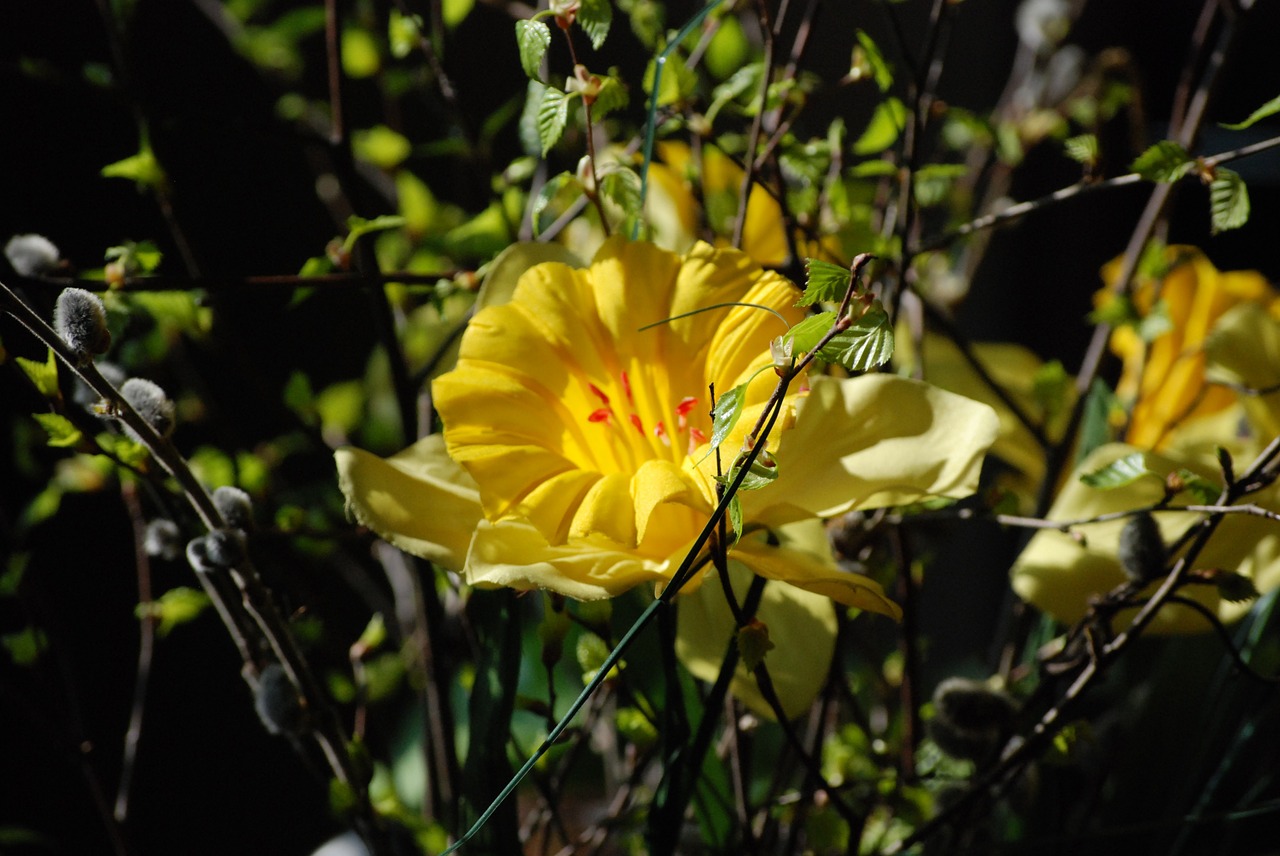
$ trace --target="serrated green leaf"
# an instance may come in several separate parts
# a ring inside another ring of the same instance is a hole
[[[22,357],[15,357],[15,361],[40,393],[46,397],[53,398],[58,394],[58,365],[53,350],[48,349],[46,361],[42,363]]]
[[[1186,150],[1178,143],[1168,140],[1164,140],[1152,145],[1133,161],[1131,169],[1145,179],[1158,182],[1168,183],[1176,181],[1186,175],[1195,163]]]
[[[1109,490],[1129,485],[1141,477],[1154,474],[1146,465],[1144,453],[1136,452],[1124,456],[1101,468],[1092,472],[1082,474],[1079,479],[1088,486],[1101,490]]]
[[[1234,171],[1219,167],[1210,186],[1211,220],[1213,234],[1243,226],[1248,220],[1250,213],[1250,202],[1246,185],[1239,175]]]
[[[726,512],[726,518],[730,534],[730,546],[736,544],[742,533],[743,525],[743,513],[740,496],[736,492],[730,499]]]
[[[1248,577],[1236,572],[1224,572],[1215,575],[1214,582],[1222,599],[1232,603],[1241,603],[1256,599],[1261,595],[1253,581]]]
[[[856,29],[855,34],[858,43],[855,47],[851,63],[851,74],[857,80],[868,71],[882,93],[888,92],[893,83],[892,71],[875,41],[863,29]]]
[[[803,294],[795,306],[809,306],[821,301],[836,302],[842,300],[851,282],[851,270],[847,267],[816,259],[806,258],[806,286]]]
[[[902,101],[894,97],[888,97],[877,106],[864,132],[854,143],[852,149],[854,154],[864,156],[880,153],[894,144],[905,125],[907,111]]]
[[[76,446],[83,437],[82,432],[68,419],[60,414],[52,413],[37,413],[32,416],[42,427],[48,435],[48,446],[58,448],[68,448]]]
[[[783,341],[788,345],[787,349],[790,354],[797,355],[810,352],[830,329],[836,319],[836,312],[830,311],[808,317],[791,328],[783,337]]]
[[[625,108],[629,102],[629,93],[624,83],[614,76],[600,76],[600,89],[592,105],[593,119],[598,120],[619,109]]]
[[[567,122],[569,98],[569,94],[554,87],[547,86],[543,91],[537,117],[537,127],[542,155],[544,158],[560,138]]]
[[[1208,505],[1217,501],[1221,492],[1221,486],[1215,484],[1209,480],[1186,468],[1181,468],[1176,471],[1176,476],[1182,481],[1185,490],[1190,491],[1200,504]]]
[[[594,49],[599,50],[605,41],[610,28],[612,17],[612,10],[610,0],[581,0],[577,15],[577,21],[589,37]]]
[[[1277,96],[1259,107],[1244,120],[1238,123],[1220,123],[1220,126],[1226,129],[1235,131],[1247,129],[1257,122],[1263,119],[1280,112],[1280,96]]]
[[[744,407],[747,384],[741,384],[718,397],[712,412],[713,418],[713,428],[710,444],[713,449],[719,446],[733,429],[741,416]]]
[[[850,371],[868,371],[890,361],[894,350],[894,332],[887,313],[880,301],[876,300],[849,328],[839,333],[819,351],[819,357],[828,362],[838,364]]]
[[[1073,160],[1087,165],[1096,163],[1099,155],[1098,138],[1092,134],[1083,134],[1069,138],[1064,141],[1064,149],[1067,156]]]
[[[515,28],[521,64],[527,76],[532,79],[538,79],[542,59],[550,44],[551,38],[550,29],[544,21],[533,19],[524,19],[516,21]]]
[[[615,167],[600,178],[600,198],[607,204],[616,208],[621,212],[624,223],[629,223],[641,214],[641,181],[637,173],[627,167]],[[631,231],[626,228],[619,230],[626,235]]]

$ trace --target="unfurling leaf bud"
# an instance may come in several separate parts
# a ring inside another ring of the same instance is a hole
[[[261,672],[255,694],[255,709],[264,727],[272,735],[297,733],[302,729],[304,710],[297,692],[284,669],[279,663],[270,663]]]
[[[101,299],[91,292],[77,288],[67,288],[62,291],[57,300],[54,315],[54,326],[60,337],[75,354],[80,365],[88,363],[94,355],[104,354],[110,345],[111,337],[107,327],[106,311]]]
[[[151,556],[171,560],[176,558],[182,553],[181,538],[181,531],[176,523],[166,518],[161,518],[152,521],[147,525],[144,541],[144,547],[147,554]]]
[[[229,527],[246,531],[250,531],[253,527],[253,515],[251,499],[245,491],[233,486],[223,486],[216,489],[212,495],[213,502]]]
[[[770,639],[767,625],[754,619],[737,631],[737,645],[744,665],[748,670],[753,671],[764,662],[767,652],[776,646]]]
[[[1144,583],[1164,575],[1167,558],[1167,551],[1158,526],[1151,514],[1143,512],[1132,517],[1125,525],[1121,533],[1118,549],[1118,558],[1127,577],[1134,583]]]
[[[929,734],[941,750],[952,757],[976,761],[990,758],[1012,728],[1015,711],[1014,701],[1006,694],[993,689],[984,682],[953,676],[941,682],[936,689],[933,698],[935,717],[929,723]]]
[[[129,378],[121,388],[121,395],[160,436],[165,437],[172,433],[174,426],[174,405],[168,398],[161,387],[151,381],[140,378]],[[126,426],[126,431],[135,439],[139,439],[131,429]]]
[[[58,266],[61,260],[59,250],[50,240],[39,234],[24,234],[11,237],[4,247],[5,256],[16,273],[24,277],[33,277],[50,272]]]

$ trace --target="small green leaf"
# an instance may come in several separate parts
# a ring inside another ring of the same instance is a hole
[[[123,465],[127,467],[140,468],[148,458],[151,452],[141,443],[121,434],[113,434],[109,432],[101,432],[95,437],[95,442],[104,454],[111,455]]]
[[[412,151],[412,145],[406,137],[384,125],[377,125],[372,128],[354,131],[352,135],[352,148],[355,156],[384,170],[392,170],[406,159]]]
[[[599,193],[601,198],[605,203],[621,211],[623,224],[630,224],[641,215],[641,181],[637,173],[628,168],[618,166],[608,170],[601,178]],[[629,227],[618,230],[625,234],[630,232]]]
[[[853,178],[874,178],[895,175],[899,169],[898,165],[888,160],[876,159],[861,162],[853,166],[848,173]]]
[[[629,102],[629,93],[624,83],[615,76],[600,76],[601,86],[592,107],[593,119],[598,120],[612,112],[626,107]]]
[[[0,575],[0,597],[10,597],[18,594],[31,554],[24,552],[15,552],[9,557],[6,569]]]
[[[1213,576],[1213,580],[1221,598],[1229,603],[1238,603],[1245,602],[1259,598],[1260,593],[1252,579],[1237,572],[1221,571]]]
[[[1200,504],[1208,505],[1216,502],[1221,492],[1221,486],[1215,484],[1209,480],[1186,468],[1179,468],[1176,472],[1176,476],[1182,482],[1184,490],[1190,491]]]
[[[1257,122],[1263,119],[1280,112],[1280,96],[1277,96],[1259,107],[1244,120],[1239,123],[1230,124],[1220,123],[1220,126],[1226,129],[1235,131],[1247,129]]]
[[[922,207],[930,207],[945,202],[956,180],[963,177],[970,169],[962,164],[930,164],[922,167],[914,174],[913,191],[917,204]]]
[[[1151,146],[1133,161],[1131,169],[1145,179],[1158,182],[1168,183],[1176,181],[1188,173],[1195,163],[1186,150],[1176,142],[1165,140]]]
[[[22,357],[15,357],[15,361],[40,393],[48,398],[55,398],[58,393],[58,370],[57,361],[53,351],[49,348],[46,361],[42,363]]]
[[[1109,490],[1129,485],[1141,477],[1154,474],[1146,465],[1144,453],[1136,452],[1124,456],[1093,472],[1081,474],[1080,480],[1087,485],[1096,489]]]
[[[1136,330],[1142,340],[1149,343],[1172,330],[1175,326],[1169,313],[1168,301],[1160,300],[1153,306],[1149,312],[1136,323]]]
[[[1064,150],[1068,157],[1082,164],[1089,165],[1094,164],[1098,161],[1099,153],[1099,147],[1097,137],[1092,134],[1084,134],[1068,138],[1064,142]]]
[[[744,665],[749,671],[753,671],[764,662],[767,652],[776,646],[770,639],[768,628],[764,623],[754,619],[737,631],[737,645]]]
[[[726,519],[731,537],[729,546],[736,544],[742,533],[743,525],[743,513],[741,501],[739,494],[735,493],[730,499],[726,512]]]
[[[796,355],[811,352],[835,322],[836,316],[835,312],[824,312],[819,314],[810,316],[794,326],[783,336],[784,343],[789,343],[789,353]]]
[[[869,73],[882,93],[886,93],[891,88],[893,81],[892,71],[875,41],[863,29],[856,29],[855,34],[858,43],[855,47],[851,61],[850,76],[856,80],[861,79]]]
[[[341,62],[343,70],[350,78],[362,79],[374,76],[380,70],[381,62],[377,41],[369,31],[356,27],[347,27],[342,30],[341,47]]]
[[[476,0],[443,0],[441,5],[443,22],[447,28],[452,29],[457,27],[470,13],[474,7]]]
[[[357,643],[366,652],[374,651],[383,645],[387,637],[387,631],[385,621],[381,613],[375,613],[368,622]]]
[[[894,350],[894,332],[886,311],[880,301],[876,300],[850,327],[838,334],[818,352],[819,357],[829,362],[838,364],[850,371],[868,371],[890,361]]]
[[[1038,368],[1032,379],[1032,394],[1042,412],[1050,419],[1063,409],[1067,394],[1071,387],[1071,379],[1061,362],[1057,360],[1051,360]]]
[[[1211,218],[1213,234],[1241,227],[1247,222],[1250,214],[1250,202],[1246,185],[1238,174],[1231,170],[1219,167],[1210,186]]]
[[[54,413],[37,413],[32,416],[44,429],[49,436],[48,445],[55,448],[68,448],[76,446],[82,438],[82,433],[67,417]]]
[[[847,267],[808,257],[806,261],[806,285],[803,295],[795,306],[808,306],[822,301],[837,302],[842,300],[851,282],[851,270]]]
[[[43,630],[33,626],[28,626],[22,630],[0,636],[0,643],[7,651],[15,663],[20,666],[28,666],[33,664],[48,646],[48,639]]]
[[[187,587],[177,587],[166,592],[157,600],[147,603],[140,603],[135,608],[135,614],[139,619],[152,618],[158,621],[156,632],[161,638],[165,637],[177,626],[188,623],[198,617],[210,604],[210,598],[202,591]]]
[[[612,17],[612,10],[610,0],[581,0],[577,15],[577,21],[589,37],[594,49],[599,50],[605,41],[610,28]]]
[[[543,212],[556,200],[563,200],[567,206],[569,200],[576,199],[582,194],[583,188],[576,175],[570,172],[563,172],[546,181],[532,202],[530,212],[535,235],[539,234],[546,226],[542,221]],[[552,212],[558,214],[563,206],[558,205],[553,207]]]
[[[537,117],[537,127],[543,158],[560,138],[567,122],[570,95],[554,87],[546,86],[543,91]]]
[[[852,148],[853,154],[865,156],[879,153],[890,147],[898,138],[901,131],[905,126],[907,111],[902,101],[894,97],[888,97],[877,106],[864,132],[854,143]]]
[[[149,146],[144,144],[139,153],[104,166],[99,173],[104,177],[116,177],[132,180],[141,188],[159,189],[166,183],[166,174]]]
[[[420,35],[419,18],[415,15],[404,15],[398,9],[392,8],[389,13],[388,24],[388,37],[391,56],[397,59],[405,59],[419,43]]]
[[[1110,414],[1116,403],[1115,395],[1105,382],[1099,379],[1095,379],[1086,395],[1083,417],[1081,421],[1080,438],[1075,459],[1077,465],[1095,449],[1109,441],[1111,436],[1110,421]]]
[[[713,409],[713,429],[710,444],[713,449],[719,446],[738,422],[743,410],[747,388],[747,384],[742,384],[719,396]]]
[[[541,60],[550,44],[551,36],[549,27],[544,21],[533,19],[523,19],[516,22],[515,27],[521,65],[528,77],[532,79],[539,79]]]

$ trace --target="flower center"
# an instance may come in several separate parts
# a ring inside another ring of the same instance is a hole
[[[699,409],[699,398],[688,395],[681,397],[656,395],[652,378],[646,372],[639,397],[627,370],[622,370],[606,389],[588,382],[591,396],[599,405],[584,416],[593,427],[587,434],[598,454],[607,450],[606,459],[612,459],[619,470],[635,470],[644,460],[667,459],[677,463],[707,441],[706,414]]]

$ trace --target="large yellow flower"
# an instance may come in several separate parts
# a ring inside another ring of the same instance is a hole
[[[522,275],[509,302],[480,310],[464,335],[457,367],[432,386],[445,431],[387,460],[350,448],[336,453],[341,486],[357,518],[396,545],[461,572],[472,585],[547,588],[578,599],[610,597],[642,583],[667,582],[714,509],[716,457],[707,446],[712,432],[710,386],[721,396],[746,383],[744,414],[720,448],[727,469],[778,382],[768,344],[801,318],[795,286],[738,252],[698,244],[685,256],[616,238],[605,243],[589,267],[580,270],[561,263],[537,264]],[[810,698],[823,678],[834,625],[830,601],[895,616],[899,611],[872,580],[838,569],[824,540],[801,534],[805,521],[865,506],[901,504],[932,495],[961,497],[973,491],[984,452],[994,439],[996,418],[988,407],[922,384],[887,375],[842,380],[821,377],[793,382],[770,442],[781,474],[771,485],[743,496],[748,532],[730,554],[754,573],[798,587],[791,598],[813,615],[814,650],[772,655],[796,657]]]

